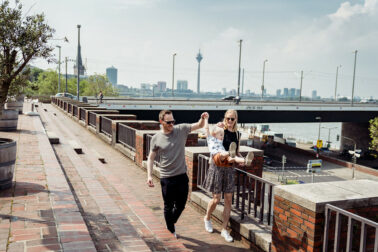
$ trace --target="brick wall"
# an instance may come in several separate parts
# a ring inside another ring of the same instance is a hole
[[[284,198],[276,195],[274,199],[273,221],[272,234],[272,251],[322,251],[323,247],[323,242],[325,219],[324,206],[316,211],[310,210],[298,204]],[[356,201],[353,208],[343,208],[343,209],[376,222],[378,221],[378,205],[371,205],[359,207],[360,202]],[[340,246],[338,251],[345,251],[346,247],[347,228],[347,218],[342,216],[341,221]],[[355,221],[353,224],[353,232],[352,251],[358,251],[360,243],[361,225]],[[328,245],[328,251],[333,251],[335,232],[335,212],[333,212],[330,219]],[[366,251],[373,251],[375,233],[372,227],[367,229]]]

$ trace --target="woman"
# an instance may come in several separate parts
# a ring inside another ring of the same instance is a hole
[[[210,164],[204,184],[205,189],[213,193],[213,197],[208,205],[206,215],[204,218],[205,228],[208,232],[212,233],[213,229],[210,218],[217,205],[221,199],[221,193],[224,192],[224,202],[223,221],[221,235],[228,242],[232,242],[233,240],[226,228],[229,220],[231,209],[232,197],[234,190],[234,167],[219,167],[215,166],[214,162],[210,162]],[[227,152],[228,151],[231,143],[234,142],[237,144],[237,154],[239,150],[239,144],[240,134],[237,130],[237,124],[238,118],[237,111],[233,110],[227,110],[225,114],[223,122],[224,128],[224,134],[223,145]]]

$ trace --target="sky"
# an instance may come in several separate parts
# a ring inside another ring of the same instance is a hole
[[[187,80],[189,89],[196,90],[198,64],[195,58],[199,50],[202,54],[201,69],[201,92],[237,89],[238,79],[240,40],[242,40],[241,55],[241,67],[244,71],[244,89],[261,94],[263,63],[266,59],[264,85],[269,94],[275,94],[276,89],[300,87],[301,71],[303,71],[302,94],[309,97],[314,89],[323,97],[333,97],[335,91],[336,69],[339,65],[337,95],[351,97],[355,54],[357,49],[355,84],[355,96],[378,98],[378,45],[378,0],[354,0],[350,1],[330,0],[271,0],[267,1],[247,0],[60,0],[22,0],[24,11],[29,14],[44,13],[48,22],[56,31],[54,37],[58,39],[65,37],[69,38],[69,44],[60,40],[50,40],[51,45],[62,45],[62,57],[76,58],[77,50],[77,24],[81,25],[80,31],[83,62],[87,64],[87,74],[104,74],[107,67],[113,66],[118,69],[118,84],[140,88],[140,83],[155,83],[166,80],[168,88],[172,86],[172,74],[173,56],[175,52],[175,80]],[[49,64],[42,60],[34,60],[32,64],[45,69],[57,69],[57,64]],[[73,73],[73,63],[69,61],[67,73]],[[56,58],[59,50],[54,50]],[[65,71],[63,64],[61,70]]]

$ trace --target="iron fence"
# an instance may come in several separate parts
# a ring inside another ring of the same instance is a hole
[[[104,117],[101,117],[100,128],[100,132],[103,133],[109,137],[113,136],[112,135],[112,120],[108,118]]]
[[[68,103],[68,108],[67,112],[70,113],[71,113],[72,109],[72,104]]]
[[[78,113],[78,107],[75,105],[73,105],[73,116],[77,117]]]
[[[235,168],[235,189],[233,194],[232,203],[233,207],[240,213],[240,218],[244,219],[246,213],[249,217],[253,217],[258,219],[260,223],[265,223],[270,226],[272,222],[273,214],[273,190],[274,184],[262,178],[237,168]],[[197,178],[197,187],[205,192],[210,193],[201,185],[204,183],[209,167],[209,157],[200,153],[198,157]]]
[[[134,151],[136,150],[136,129],[133,128],[123,124],[119,124],[117,130],[117,141],[126,147]]]
[[[147,136],[146,134],[146,148],[147,158],[149,154],[151,149],[151,140],[153,136],[152,134],[148,134]],[[160,164],[160,155],[159,150],[155,158],[154,163],[157,166],[161,165]]]
[[[96,114],[92,112],[89,112],[88,117],[88,124],[93,127],[96,128]]]
[[[334,221],[334,232],[333,251],[358,251],[363,252],[368,250],[376,252],[378,251],[378,223],[375,222],[368,219],[329,204],[326,204],[325,209],[325,225],[324,229],[323,252],[328,252],[329,243],[329,239],[330,235],[332,235],[330,227],[331,219],[335,218]],[[346,246],[345,250],[340,247],[341,240],[343,240]],[[346,230],[347,233],[345,242],[345,236],[341,233]],[[342,218],[347,218],[347,223],[345,220],[343,224]],[[375,230],[375,238],[371,237]],[[356,244],[352,244],[354,240]]]
[[[79,114],[79,119],[83,121],[85,121],[86,111],[85,109],[81,108],[80,107]]]

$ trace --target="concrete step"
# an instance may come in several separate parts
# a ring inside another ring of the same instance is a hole
[[[57,136],[54,132],[50,131],[46,131],[46,133],[50,143],[53,144],[59,144],[60,142],[59,137],[57,137]]]

